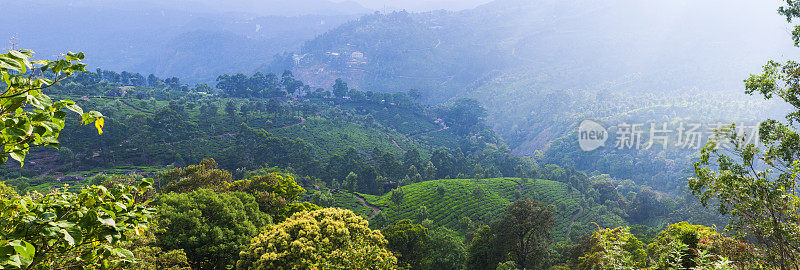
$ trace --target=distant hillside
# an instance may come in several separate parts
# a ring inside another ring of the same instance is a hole
[[[526,120],[532,118],[552,118],[561,114],[606,117],[626,110],[599,112],[602,108],[592,108],[593,113],[574,109],[586,102],[597,103],[595,107],[628,107],[632,104],[620,104],[619,99],[640,100],[651,94],[660,97],[664,93],[687,95],[713,92],[729,94],[742,92],[742,81],[768,59],[789,54],[793,43],[787,38],[785,21],[775,15],[775,6],[757,1],[673,1],[656,5],[654,1],[522,1],[498,0],[475,9],[458,12],[395,13],[363,16],[359,20],[349,22],[305,43],[294,68],[295,74],[313,85],[330,85],[334,78],[349,78],[358,89],[392,91],[420,89],[424,100],[435,103],[465,96],[475,97],[489,108],[490,122],[514,147],[526,143],[520,154],[531,154],[562,134],[565,130],[550,130],[557,136],[547,135],[538,143],[528,143],[550,126],[543,126],[531,129]],[[705,14],[700,10],[716,10]]]
[[[228,13],[212,9],[203,11],[190,8],[195,5],[173,5],[171,1],[156,2],[130,1],[46,1],[26,0],[4,3],[4,10],[15,10],[0,18],[0,22],[4,27],[0,34],[3,44],[13,36],[17,37],[17,47],[34,49],[40,56],[49,56],[63,53],[65,49],[79,50],[85,52],[91,67],[120,71],[124,70],[166,77],[176,76],[190,82],[212,82],[218,74],[242,72],[250,73],[266,62],[270,62],[276,54],[297,50],[302,42],[356,17],[333,12],[307,13],[285,12],[269,16],[239,13]],[[277,11],[289,2],[273,0],[274,4],[260,3]],[[66,22],[57,24],[31,23],[36,18],[46,18],[50,21]],[[303,7],[301,3],[291,2],[297,7]],[[360,14],[363,10],[357,12],[343,14]],[[299,14],[323,14],[319,15],[303,15]]]
[[[733,87],[741,88],[739,82],[765,60],[788,52],[792,42],[785,36],[786,24],[775,13],[775,6],[758,1],[673,1],[656,5],[654,1],[524,1],[498,0],[475,9],[458,12],[395,13],[365,16],[336,28],[306,43],[301,52],[303,59],[295,69],[305,71],[304,79],[329,80],[338,76],[352,78],[363,89],[403,90],[409,88],[421,88],[429,100],[435,102],[466,94],[487,82],[503,78],[508,84],[520,79],[538,79],[535,88],[575,89],[609,88],[630,93],[672,91],[694,87],[715,91]],[[496,75],[513,72],[516,78],[500,77]],[[714,9],[715,13],[702,13]]]
[[[597,161],[610,152],[613,141],[609,141],[606,148],[587,154],[576,148],[574,130],[582,119],[600,119],[610,128],[623,121],[642,123],[655,120],[665,123],[692,121],[705,123],[756,122],[770,116],[782,115],[785,108],[744,95],[742,80],[768,60],[794,54],[785,21],[776,15],[774,5],[757,1],[677,1],[665,2],[624,0],[606,1],[524,1],[498,0],[474,9],[457,12],[440,11],[420,13],[399,12],[367,15],[331,30],[306,43],[295,57],[294,74],[313,85],[330,85],[337,77],[348,78],[356,88],[364,90],[397,91],[419,88],[423,100],[430,103],[448,102],[461,97],[476,98],[488,111],[487,124],[502,137],[515,154],[529,156],[548,151],[546,162],[577,166],[588,172],[608,173],[670,192],[684,187],[678,179],[687,175],[684,165],[692,163],[690,152],[672,153],[627,151],[612,154],[625,160],[634,159],[648,167],[667,168],[667,176],[625,173]]]

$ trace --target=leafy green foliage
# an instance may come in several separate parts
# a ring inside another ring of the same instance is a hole
[[[224,268],[235,265],[239,251],[245,249],[252,237],[258,234],[259,229],[271,223],[271,219],[269,215],[260,211],[256,198],[249,194],[240,192],[220,193],[207,189],[201,189],[186,193],[172,193],[161,195],[156,202],[160,217],[159,226],[164,229],[156,235],[158,246],[168,250],[183,249],[186,253],[193,268]]]
[[[724,261],[732,266],[737,266],[741,268],[754,267],[761,263],[750,245],[743,243],[722,235],[712,228],[699,225],[692,225],[685,222],[681,222],[671,225],[661,232],[655,241],[647,246],[648,251],[655,262],[655,269],[672,269],[676,268],[693,269],[701,265]]]
[[[217,169],[218,165],[214,159],[203,159],[200,164],[177,168],[165,172],[160,175],[159,180],[159,184],[165,183],[163,190],[164,193],[173,192],[184,193],[203,188],[210,189],[217,191],[222,191],[227,190],[232,180],[232,174],[225,170]]]
[[[254,195],[261,211],[271,215],[277,223],[287,218],[296,212],[320,209],[317,206],[309,203],[295,203],[298,198],[307,191],[297,184],[291,175],[275,172],[264,175],[260,175],[254,176],[249,179],[236,181],[231,184],[229,190],[243,192]]]
[[[501,243],[505,243],[505,247],[513,256],[515,261],[522,269],[526,269],[526,267],[541,268],[547,265],[546,257],[548,253],[546,243],[550,235],[550,230],[555,223],[555,219],[551,208],[538,201],[522,200],[517,200],[506,208],[503,217],[493,222],[491,226],[495,229],[498,239]]]
[[[429,240],[428,229],[418,224],[414,224],[411,220],[405,219],[397,222],[382,229],[381,232],[385,237],[388,242],[387,248],[394,253],[398,259],[398,265],[412,269],[421,269],[425,259],[431,255],[427,253],[427,249],[426,245]]]
[[[5,162],[9,156],[22,164],[31,147],[48,145],[54,147],[59,147],[58,137],[65,126],[66,114],[62,109],[68,109],[80,115],[82,125],[95,123],[98,133],[102,134],[104,123],[103,115],[95,111],[84,113],[83,109],[70,100],[61,100],[55,102],[47,95],[43,91],[76,72],[85,70],[86,64],[80,62],[84,57],[83,53],[68,53],[58,60],[44,60],[32,61],[33,52],[29,50],[12,50],[0,55],[0,76],[3,88],[0,98],[0,137],[2,144],[0,163]]]
[[[10,199],[19,196],[16,191],[12,188],[6,185],[5,182],[0,182],[0,199]]]
[[[701,151],[700,161],[696,163],[694,169],[696,176],[690,180],[689,186],[693,193],[699,197],[705,205],[714,199],[721,213],[732,215],[731,223],[741,237],[751,239],[763,252],[769,262],[782,268],[795,267],[800,264],[800,251],[796,248],[800,243],[800,198],[797,193],[798,189],[797,175],[800,171],[800,161],[797,157],[800,152],[800,136],[797,132],[797,124],[800,119],[800,83],[796,75],[800,69],[800,63],[789,61],[784,64],[771,61],[765,65],[761,74],[751,76],[745,81],[746,93],[762,95],[766,100],[776,97],[792,106],[793,111],[786,116],[787,124],[772,119],[762,122],[759,128],[758,146],[742,135],[734,124],[717,130],[714,138]],[[798,17],[796,1],[786,0],[787,6],[780,8],[779,12],[787,17],[789,22]],[[800,27],[796,27],[793,36],[797,46]]]
[[[172,250],[164,250],[160,247],[156,246],[156,231],[160,230],[156,224],[152,224],[147,231],[139,234],[135,234],[129,233],[129,241],[122,243],[123,247],[131,251],[137,259],[137,263],[126,267],[128,269],[135,269],[158,270],[162,269],[175,270],[191,270],[186,253],[182,249]]]
[[[439,227],[428,231],[429,238],[426,251],[428,255],[426,257],[423,265],[423,269],[430,269],[455,270],[464,269],[467,258],[466,248],[464,244],[463,238],[459,237],[456,232],[443,227]]]
[[[639,269],[645,267],[647,262],[647,255],[645,251],[643,243],[629,232],[628,228],[622,227],[618,227],[614,229],[605,229],[599,230],[593,233],[589,241],[585,255],[578,259],[578,265],[577,269]]]
[[[309,269],[313,268],[326,269],[396,269],[397,260],[391,252],[386,249],[386,241],[380,231],[368,229],[368,222],[348,210],[332,208],[324,209],[297,213],[283,222],[269,227],[261,234],[253,238],[249,248],[240,254],[240,259],[236,265],[238,269]]]
[[[76,267],[99,268],[108,268],[121,267],[135,262],[136,258],[130,250],[124,248],[120,245],[128,240],[128,234],[137,233],[147,228],[154,212],[143,198],[144,193],[150,188],[151,183],[144,181],[135,186],[121,185],[111,188],[100,186],[93,186],[83,189],[78,194],[62,190],[58,190],[45,195],[37,194],[8,198],[0,198],[0,220],[3,224],[0,233],[0,268],[71,268]]]

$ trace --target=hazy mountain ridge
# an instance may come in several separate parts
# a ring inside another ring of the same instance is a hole
[[[37,1],[18,1],[6,4],[9,9],[25,11],[5,15],[0,21],[7,29],[6,38],[16,35],[18,47],[29,48],[44,56],[53,56],[63,52],[64,48],[85,51],[91,69],[97,68],[152,73],[161,76],[178,76],[189,82],[211,82],[221,73],[252,72],[262,63],[270,61],[274,55],[299,47],[303,41],[353,18],[353,15],[309,15],[297,16],[287,12],[285,16],[260,16],[218,11],[213,13],[193,12],[164,5],[141,2],[114,1],[110,2],[75,1],[67,3],[53,3]],[[30,18],[46,18],[55,22],[70,22],[55,24],[29,24]]]
[[[776,15],[774,6],[752,1],[734,3],[678,1],[662,3],[655,9],[652,1],[579,1],[575,2],[498,0],[471,10],[452,12],[439,11],[420,13],[397,12],[379,15],[368,15],[339,27],[306,43],[301,51],[303,58],[295,68],[296,74],[312,84],[328,85],[337,77],[350,78],[355,86],[363,90],[396,91],[418,88],[429,102],[435,103],[461,97],[475,97],[488,106],[491,122],[505,136],[536,137],[545,127],[528,130],[524,119],[533,115],[542,116],[541,104],[533,102],[553,93],[569,100],[578,96],[617,93],[628,95],[707,92],[737,94],[743,91],[741,81],[769,59],[793,55],[785,21]],[[553,113],[583,114],[565,106]],[[353,61],[354,52],[363,54],[365,61]],[[530,146],[520,154],[532,154]],[[716,10],[712,15],[703,10]],[[525,104],[517,103],[524,96]]]

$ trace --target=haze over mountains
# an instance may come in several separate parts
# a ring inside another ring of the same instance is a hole
[[[220,73],[250,72],[263,63],[271,61],[274,55],[297,48],[306,40],[326,31],[369,10],[351,3],[336,4],[326,1],[293,2],[291,9],[285,0],[263,3],[264,10],[252,9],[253,13],[245,13],[235,5],[225,9],[217,9],[217,1],[194,4],[183,3],[191,1],[87,1],[15,1],[4,4],[7,8],[26,11],[6,14],[0,20],[7,32],[1,33],[5,40],[16,35],[18,47],[31,48],[43,56],[56,55],[68,47],[85,52],[92,69],[97,68],[155,74],[159,76],[177,76],[188,82],[212,82]],[[32,18],[45,18],[52,23],[30,23]],[[271,10],[281,12],[264,12]]]
[[[498,0],[474,9],[455,12],[438,11],[422,13],[399,12],[382,15],[370,15],[344,25],[306,43],[299,55],[303,57],[294,68],[296,74],[306,81],[322,86],[331,84],[336,77],[348,78],[358,89],[384,91],[402,91],[413,88],[421,90],[424,100],[434,103],[465,97],[475,97],[489,109],[491,123],[519,154],[532,154],[563,134],[576,117],[604,117],[636,108],[629,100],[645,100],[656,102],[650,95],[665,97],[717,94],[742,95],[742,80],[759,69],[769,59],[783,59],[794,56],[786,22],[776,15],[774,4],[761,1],[672,1],[667,2],[622,0],[608,1],[528,1]],[[557,125],[558,131],[550,130],[544,139],[539,135]],[[587,110],[603,112],[598,115],[587,114]],[[596,104],[592,109],[585,104]]]

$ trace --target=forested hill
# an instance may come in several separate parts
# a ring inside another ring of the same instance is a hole
[[[683,188],[680,179],[688,176],[686,168],[692,164],[693,151],[616,151],[608,145],[593,154],[581,152],[574,139],[578,123],[585,119],[599,119],[609,131],[621,123],[676,123],[686,121],[709,123],[722,122],[755,122],[759,119],[781,117],[787,108],[743,95],[742,79],[771,57],[792,55],[791,42],[785,35],[784,23],[771,7],[752,1],[739,1],[716,6],[715,2],[679,1],[659,4],[659,10],[653,10],[649,1],[508,1],[499,0],[474,9],[457,12],[440,11],[420,13],[399,12],[367,15],[331,30],[306,43],[294,56],[293,73],[311,85],[330,85],[337,77],[346,77],[354,88],[377,91],[402,91],[419,88],[422,102],[434,104],[464,97],[474,98],[488,110],[487,125],[502,138],[515,155],[533,156],[546,151],[545,162],[575,166],[585,171],[607,173],[672,192]],[[623,169],[628,163],[665,173],[660,176]],[[714,6],[714,14],[700,12]]]
[[[476,164],[481,164],[480,173],[495,176],[514,176],[518,165],[525,165],[521,159],[512,155],[502,141],[484,126],[485,110],[474,100],[462,100],[448,105],[434,106],[421,105],[415,101],[416,91],[391,94],[351,89],[341,80],[329,89],[312,89],[286,72],[281,75],[257,73],[251,76],[241,74],[220,76],[216,86],[221,92],[202,83],[192,88],[173,77],[165,79],[133,73],[99,70],[77,74],[52,89],[53,96],[75,99],[83,107],[104,111],[108,131],[102,135],[93,134],[90,129],[78,129],[64,139],[59,149],[41,149],[32,153],[22,172],[10,164],[4,165],[7,177],[30,176],[41,174],[61,174],[82,171],[86,174],[123,168],[148,171],[165,167],[199,163],[203,158],[213,157],[224,169],[255,169],[267,166],[278,166],[341,185],[350,172],[361,175],[364,183],[361,192],[379,194],[386,183],[416,182],[423,179],[470,177]],[[400,161],[408,165],[399,167]]]
[[[659,4],[659,10],[648,9],[650,1],[507,1],[499,0],[474,9],[458,12],[394,13],[368,15],[340,26],[306,43],[295,57],[299,59],[293,70],[297,76],[312,85],[328,85],[337,77],[349,78],[354,88],[378,91],[402,91],[419,88],[423,100],[432,103],[463,97],[474,97],[488,109],[490,126],[503,137],[517,154],[528,155],[545,148],[553,140],[564,135],[564,126],[579,122],[581,117],[603,118],[658,104],[672,104],[687,100],[706,102],[720,99],[709,95],[732,95],[724,99],[743,100],[741,80],[771,57],[792,55],[791,42],[786,36],[784,24],[771,7],[752,1],[739,1],[722,5],[701,1],[675,1]],[[712,14],[698,12],[710,6],[716,11]],[[715,108],[709,108],[701,114],[718,114]]]
[[[485,123],[486,110],[470,98],[435,106],[419,104],[419,91],[390,93],[353,90],[340,78],[331,87],[314,89],[294,77],[291,72],[220,75],[214,88],[203,83],[191,87],[177,79],[98,69],[94,72],[80,72],[47,89],[54,97],[75,99],[82,108],[102,111],[105,120],[101,136],[90,128],[78,126],[78,119],[68,119],[67,127],[77,126],[60,139],[60,148],[37,148],[27,155],[24,167],[11,160],[1,166],[4,183],[20,193],[51,192],[65,185],[64,193],[101,184],[110,186],[150,177],[158,192],[159,219],[166,228],[143,246],[157,245],[171,252],[186,251],[186,257],[170,259],[204,269],[208,263],[231,265],[257,231],[252,226],[238,227],[219,224],[224,218],[256,225],[289,218],[293,213],[316,210],[320,207],[334,207],[351,210],[354,218],[366,220],[371,228],[383,228],[393,242],[393,226],[416,226],[440,230],[450,239],[442,252],[456,257],[440,263],[456,269],[466,264],[497,265],[504,256],[493,256],[482,262],[466,262],[465,239],[484,239],[498,250],[506,249],[492,235],[501,233],[505,227],[497,224],[515,204],[534,203],[549,218],[540,220],[553,245],[554,255],[533,260],[541,265],[574,261],[567,252],[582,249],[581,240],[598,226],[607,227],[632,226],[635,235],[649,242],[665,224],[683,221],[706,224],[724,224],[725,218],[704,209],[692,198],[670,196],[632,181],[603,174],[589,175],[569,167],[539,164],[532,158],[515,156]],[[237,229],[237,234],[217,235],[207,242],[193,244],[180,234],[214,235],[203,231],[220,228]],[[207,247],[219,248],[233,237],[241,241],[223,252],[205,253]],[[186,220],[207,220],[187,231],[180,226]],[[205,217],[214,211],[237,217]],[[469,251],[471,257],[480,258],[482,250]],[[205,207],[224,207],[220,210],[210,210]],[[414,261],[409,254],[403,261]],[[140,250],[136,254],[151,254]]]

